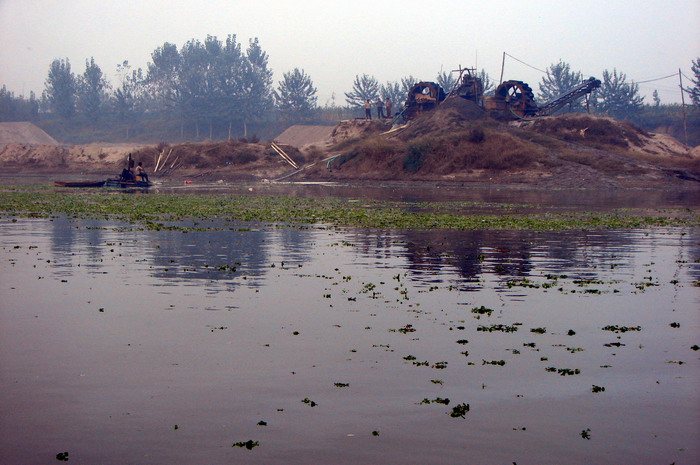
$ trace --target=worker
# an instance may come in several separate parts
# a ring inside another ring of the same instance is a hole
[[[147,182],[149,182],[148,174],[146,173],[144,168],[143,167],[142,162],[138,162],[138,164],[135,171],[137,181],[141,180]]]
[[[377,118],[379,119],[383,119],[384,117],[384,103],[380,96],[379,98],[378,96],[376,104],[377,110]]]
[[[391,118],[392,116],[392,102],[389,96],[387,96],[386,99],[385,103],[386,109],[386,114],[387,118]]]
[[[365,112],[365,119],[371,120],[371,104],[369,99],[365,102],[364,106]]]

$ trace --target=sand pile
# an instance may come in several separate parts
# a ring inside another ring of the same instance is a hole
[[[298,148],[302,148],[313,145],[321,147],[325,146],[331,138],[331,134],[334,130],[334,126],[316,125],[293,125],[279,135],[274,139],[277,143],[282,144],[290,145]]]
[[[28,122],[8,122],[4,123],[0,123],[0,146],[13,143],[35,145],[59,145],[59,143],[44,131],[32,123]]]

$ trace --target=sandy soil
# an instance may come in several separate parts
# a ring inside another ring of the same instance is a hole
[[[59,145],[59,143],[44,131],[32,123],[28,122],[6,122],[0,124],[0,146],[12,143],[20,143],[38,145]]]
[[[453,98],[434,111],[424,113],[405,126],[390,128],[388,121],[345,120],[334,127],[293,125],[275,139],[302,169],[297,171],[272,149],[269,142],[253,143],[234,141],[169,145],[99,144],[61,146],[41,138],[42,131],[29,123],[13,123],[0,149],[0,169],[7,173],[79,174],[114,175],[120,172],[129,153],[142,162],[152,177],[198,177],[203,179],[328,180],[384,180],[518,184],[552,187],[593,187],[598,188],[663,186],[700,187],[700,148],[687,147],[669,135],[649,133],[629,124],[583,114],[573,114],[514,122],[497,121],[471,102]]]

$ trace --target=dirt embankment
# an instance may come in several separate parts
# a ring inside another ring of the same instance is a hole
[[[351,139],[330,147],[328,151],[338,156],[325,166],[316,166],[303,174],[310,178],[339,179],[390,179],[459,182],[519,183],[552,187],[631,187],[665,185],[700,187],[700,156],[670,136],[649,133],[629,124],[583,114],[571,114],[537,119],[533,121],[501,122],[492,118],[471,102],[457,98],[447,101],[436,110],[421,115],[404,128],[381,134]]]
[[[161,144],[157,146],[141,146],[125,144],[95,144],[67,147],[26,143],[10,143],[0,148],[0,169],[6,172],[42,173],[97,173],[114,175],[120,172],[129,153],[138,161],[142,161],[152,177],[202,177],[210,179],[369,180],[411,180],[441,182],[518,183],[549,187],[636,187],[663,186],[700,187],[700,154],[669,136],[646,132],[629,124],[583,114],[570,114],[527,121],[505,122],[492,118],[472,102],[457,98],[448,100],[436,110],[422,114],[405,126],[390,128],[387,121],[347,120],[335,126],[293,126],[276,138],[285,153],[303,169],[297,171],[267,143],[239,140],[211,143]]]

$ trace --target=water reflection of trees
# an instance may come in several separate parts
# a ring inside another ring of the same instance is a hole
[[[157,241],[158,249],[153,251],[154,276],[160,278],[190,280],[211,280],[228,283],[231,288],[242,284],[241,277],[246,276],[245,284],[251,286],[261,285],[260,278],[267,274],[276,261],[292,264],[302,264],[310,259],[308,245],[310,240],[308,231],[288,228],[279,230],[263,228],[247,228],[210,231],[192,231],[185,233],[160,234],[152,241]]]
[[[393,255],[403,255],[407,261],[407,268],[412,271],[412,279],[432,284],[445,268],[456,270],[463,279],[460,285],[465,290],[476,287],[485,274],[490,274],[499,277],[522,277],[531,275],[536,268],[539,273],[563,274],[577,270],[580,275],[590,279],[596,278],[596,266],[606,263],[624,267],[633,255],[631,247],[635,244],[634,233],[627,231],[571,231],[559,232],[517,231],[459,231],[449,230],[410,231],[358,234],[352,241],[369,256],[374,256],[377,267],[387,263],[387,259]]]
[[[165,280],[186,281],[207,280],[237,286],[243,283],[252,286],[261,285],[261,278],[265,276],[274,262],[292,265],[304,264],[310,260],[312,238],[310,230],[291,228],[279,228],[250,224],[230,225],[222,229],[203,231],[178,231],[174,230],[146,231],[126,226],[122,223],[86,220],[55,219],[49,223],[52,260],[55,265],[69,273],[73,265],[93,268],[96,273],[108,259],[117,256],[148,266],[153,277]]]

